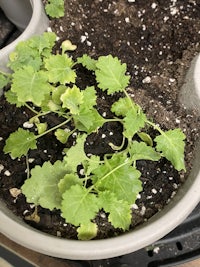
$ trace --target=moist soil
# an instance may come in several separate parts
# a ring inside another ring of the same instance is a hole
[[[56,32],[59,39],[54,51],[59,50],[62,41],[68,39],[77,45],[77,50],[71,54],[75,58],[84,54],[88,54],[94,58],[103,55],[111,54],[120,58],[122,62],[126,63],[128,71],[132,78],[128,90],[135,102],[142,106],[148,117],[161,126],[165,130],[180,127],[186,135],[185,159],[187,172],[177,172],[167,160],[163,159],[158,162],[139,161],[137,166],[142,174],[141,178],[144,190],[139,195],[136,203],[132,208],[132,220],[131,229],[145,221],[163,208],[173,197],[181,185],[187,178],[191,169],[194,156],[195,144],[199,137],[200,130],[200,118],[197,110],[187,110],[179,101],[179,93],[184,81],[186,73],[194,56],[200,52],[200,1],[191,0],[181,1],[152,1],[140,0],[130,1],[122,0],[114,1],[92,0],[82,1],[73,0],[65,2],[65,16],[60,19],[52,19],[48,30]],[[77,238],[76,228],[63,220],[59,210],[49,211],[38,206],[39,223],[27,219],[35,210],[34,205],[28,204],[22,194],[15,196],[11,193],[13,188],[20,188],[27,176],[26,157],[13,161],[8,155],[4,155],[2,151],[5,144],[5,139],[31,116],[30,111],[25,108],[18,109],[14,106],[7,104],[3,95],[0,100],[0,119],[1,123],[0,140],[0,195],[10,209],[28,223],[39,230],[58,236],[75,239]],[[111,151],[108,143],[121,144],[121,127],[116,123],[108,123],[103,126],[98,133],[90,136],[85,148],[88,153],[102,155]],[[39,150],[30,151],[28,158],[30,168],[47,160],[54,162],[58,159],[63,147],[54,137],[52,133],[46,137],[42,137],[38,142]],[[98,239],[111,237],[122,233],[121,229],[114,229],[107,220],[107,214],[102,210],[97,215],[95,220],[98,225]],[[98,93],[98,109],[101,114],[109,114],[109,108],[113,100],[112,97],[106,98]],[[91,74],[79,68],[79,72],[90,84],[94,83]],[[55,125],[55,117],[48,116],[48,122],[50,127]]]

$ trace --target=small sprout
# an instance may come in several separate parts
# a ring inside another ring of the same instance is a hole
[[[73,51],[77,49],[77,46],[72,44],[70,40],[66,40],[62,42],[61,47],[62,49],[62,53],[65,53],[67,51]]]
[[[9,190],[9,191],[12,197],[17,198],[15,197],[19,197],[17,196],[21,194],[21,189],[16,188],[12,188],[10,189]]]
[[[32,221],[36,223],[39,223],[40,222],[40,218],[38,214],[38,210],[36,205],[34,212],[30,215],[25,216],[25,220]]]

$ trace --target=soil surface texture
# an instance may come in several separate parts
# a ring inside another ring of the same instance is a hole
[[[128,73],[132,76],[128,91],[135,101],[141,106],[149,118],[160,125],[162,129],[166,130],[180,127],[187,136],[185,152],[186,173],[176,171],[167,160],[163,159],[158,162],[138,161],[138,168],[141,172],[144,190],[139,195],[136,203],[132,208],[132,220],[131,229],[147,220],[165,206],[171,199],[188,176],[192,166],[196,141],[199,139],[200,129],[200,116],[196,110],[187,110],[179,101],[179,93],[184,82],[186,73],[192,60],[200,50],[200,0],[188,0],[155,1],[137,0],[133,1],[121,0],[115,1],[91,0],[83,1],[72,0],[65,2],[65,16],[60,19],[52,19],[48,30],[56,33],[59,38],[55,51],[60,49],[61,41],[68,39],[77,45],[77,50],[71,54],[74,58],[86,54],[96,58],[101,55],[111,54],[118,57],[123,62],[127,64]],[[2,96],[0,100],[0,194],[2,198],[13,212],[23,218],[27,223],[40,230],[60,237],[77,239],[76,227],[66,223],[60,215],[60,210],[51,211],[38,207],[39,223],[27,220],[27,216],[33,213],[35,209],[34,205],[27,204],[23,194],[13,195],[11,188],[20,188],[27,176],[26,169],[26,158],[12,161],[9,155],[4,155],[2,151],[7,137],[21,125],[28,121],[31,112],[24,108],[18,109],[14,106],[9,105]],[[106,125],[95,135],[91,136],[91,141],[95,146],[87,147],[88,152],[100,155],[107,152],[109,142],[121,143],[120,128],[118,124],[111,123]],[[51,134],[39,140],[39,151],[31,151],[28,156],[30,168],[37,164],[41,164],[46,160],[56,161],[58,152],[62,151],[63,147]],[[122,233],[120,229],[114,229],[108,221],[106,213],[102,209],[95,218],[99,228],[97,239],[107,238]],[[98,99],[99,113],[108,112],[113,99],[104,99],[100,94]],[[54,125],[54,118],[48,117],[48,124]]]

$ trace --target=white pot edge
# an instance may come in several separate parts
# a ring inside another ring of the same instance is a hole
[[[21,41],[26,40],[32,36],[34,35],[43,33],[48,27],[49,23],[49,21],[45,13],[44,8],[44,7],[41,0],[29,0],[32,6],[33,10],[32,16],[30,21],[27,27],[18,38],[13,41],[13,42],[2,49],[0,51],[0,70],[5,72],[9,72],[10,71],[6,66],[8,61],[9,55],[15,48],[17,44]]]

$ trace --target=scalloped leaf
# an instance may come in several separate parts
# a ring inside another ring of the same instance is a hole
[[[131,223],[131,217],[132,219],[131,212],[131,208],[129,203],[123,200],[118,200],[115,195],[114,193],[110,193],[109,191],[103,191],[105,192],[100,192],[99,196],[100,202],[105,212],[109,213],[108,219],[115,228],[120,228],[124,230],[128,230]]]
[[[179,129],[175,129],[173,130],[169,130],[163,133],[155,138],[155,142],[157,143],[156,148],[159,151],[171,162],[175,169],[179,171],[182,170],[187,170],[185,169],[184,156],[184,151],[185,143],[184,141],[186,137],[184,133]]]
[[[48,82],[48,80],[45,72],[43,71],[35,71],[31,66],[27,66],[22,69],[16,71],[13,75],[13,81],[11,89],[12,92],[16,93],[19,102],[24,103],[28,102],[32,102],[37,106],[41,106],[42,103],[46,97],[46,95],[49,95],[51,91],[51,86]]]
[[[122,92],[128,86],[130,78],[130,76],[126,75],[126,64],[124,63],[122,64],[120,60],[116,57],[111,56],[113,55],[109,55],[107,56],[100,56],[96,64],[97,69],[95,70],[96,78],[99,88],[103,90],[103,91],[107,90],[108,94],[112,94],[118,92]]]
[[[67,222],[71,223],[76,226],[79,226],[80,224],[87,225],[96,215],[99,210],[98,200],[96,195],[90,192],[88,189],[77,184],[70,187],[70,189],[65,192],[62,196],[63,200],[61,205],[62,217],[66,219]]]
[[[31,171],[31,178],[27,179],[21,188],[23,193],[26,197],[27,203],[33,203],[36,205],[40,205],[44,208],[51,210],[55,208],[60,209],[61,207],[61,203],[62,197],[60,192],[58,186],[59,181],[65,176],[68,171],[62,161],[56,161],[53,165],[49,162],[45,162],[42,166],[38,166],[34,167]]]
[[[37,148],[36,141],[36,136],[31,132],[27,130],[21,129],[23,128],[17,128],[19,129],[15,132],[11,133],[7,140],[3,150],[5,154],[6,153],[10,153],[11,157],[14,158],[19,158],[22,156],[27,155],[29,149],[35,149]]]
[[[71,58],[66,55],[66,54],[61,55],[57,54],[59,55],[52,55],[45,59],[45,67],[47,70],[48,71],[46,75],[47,75],[50,83],[59,83],[64,85],[66,84],[75,83],[76,76],[76,72],[72,69],[74,63]]]

